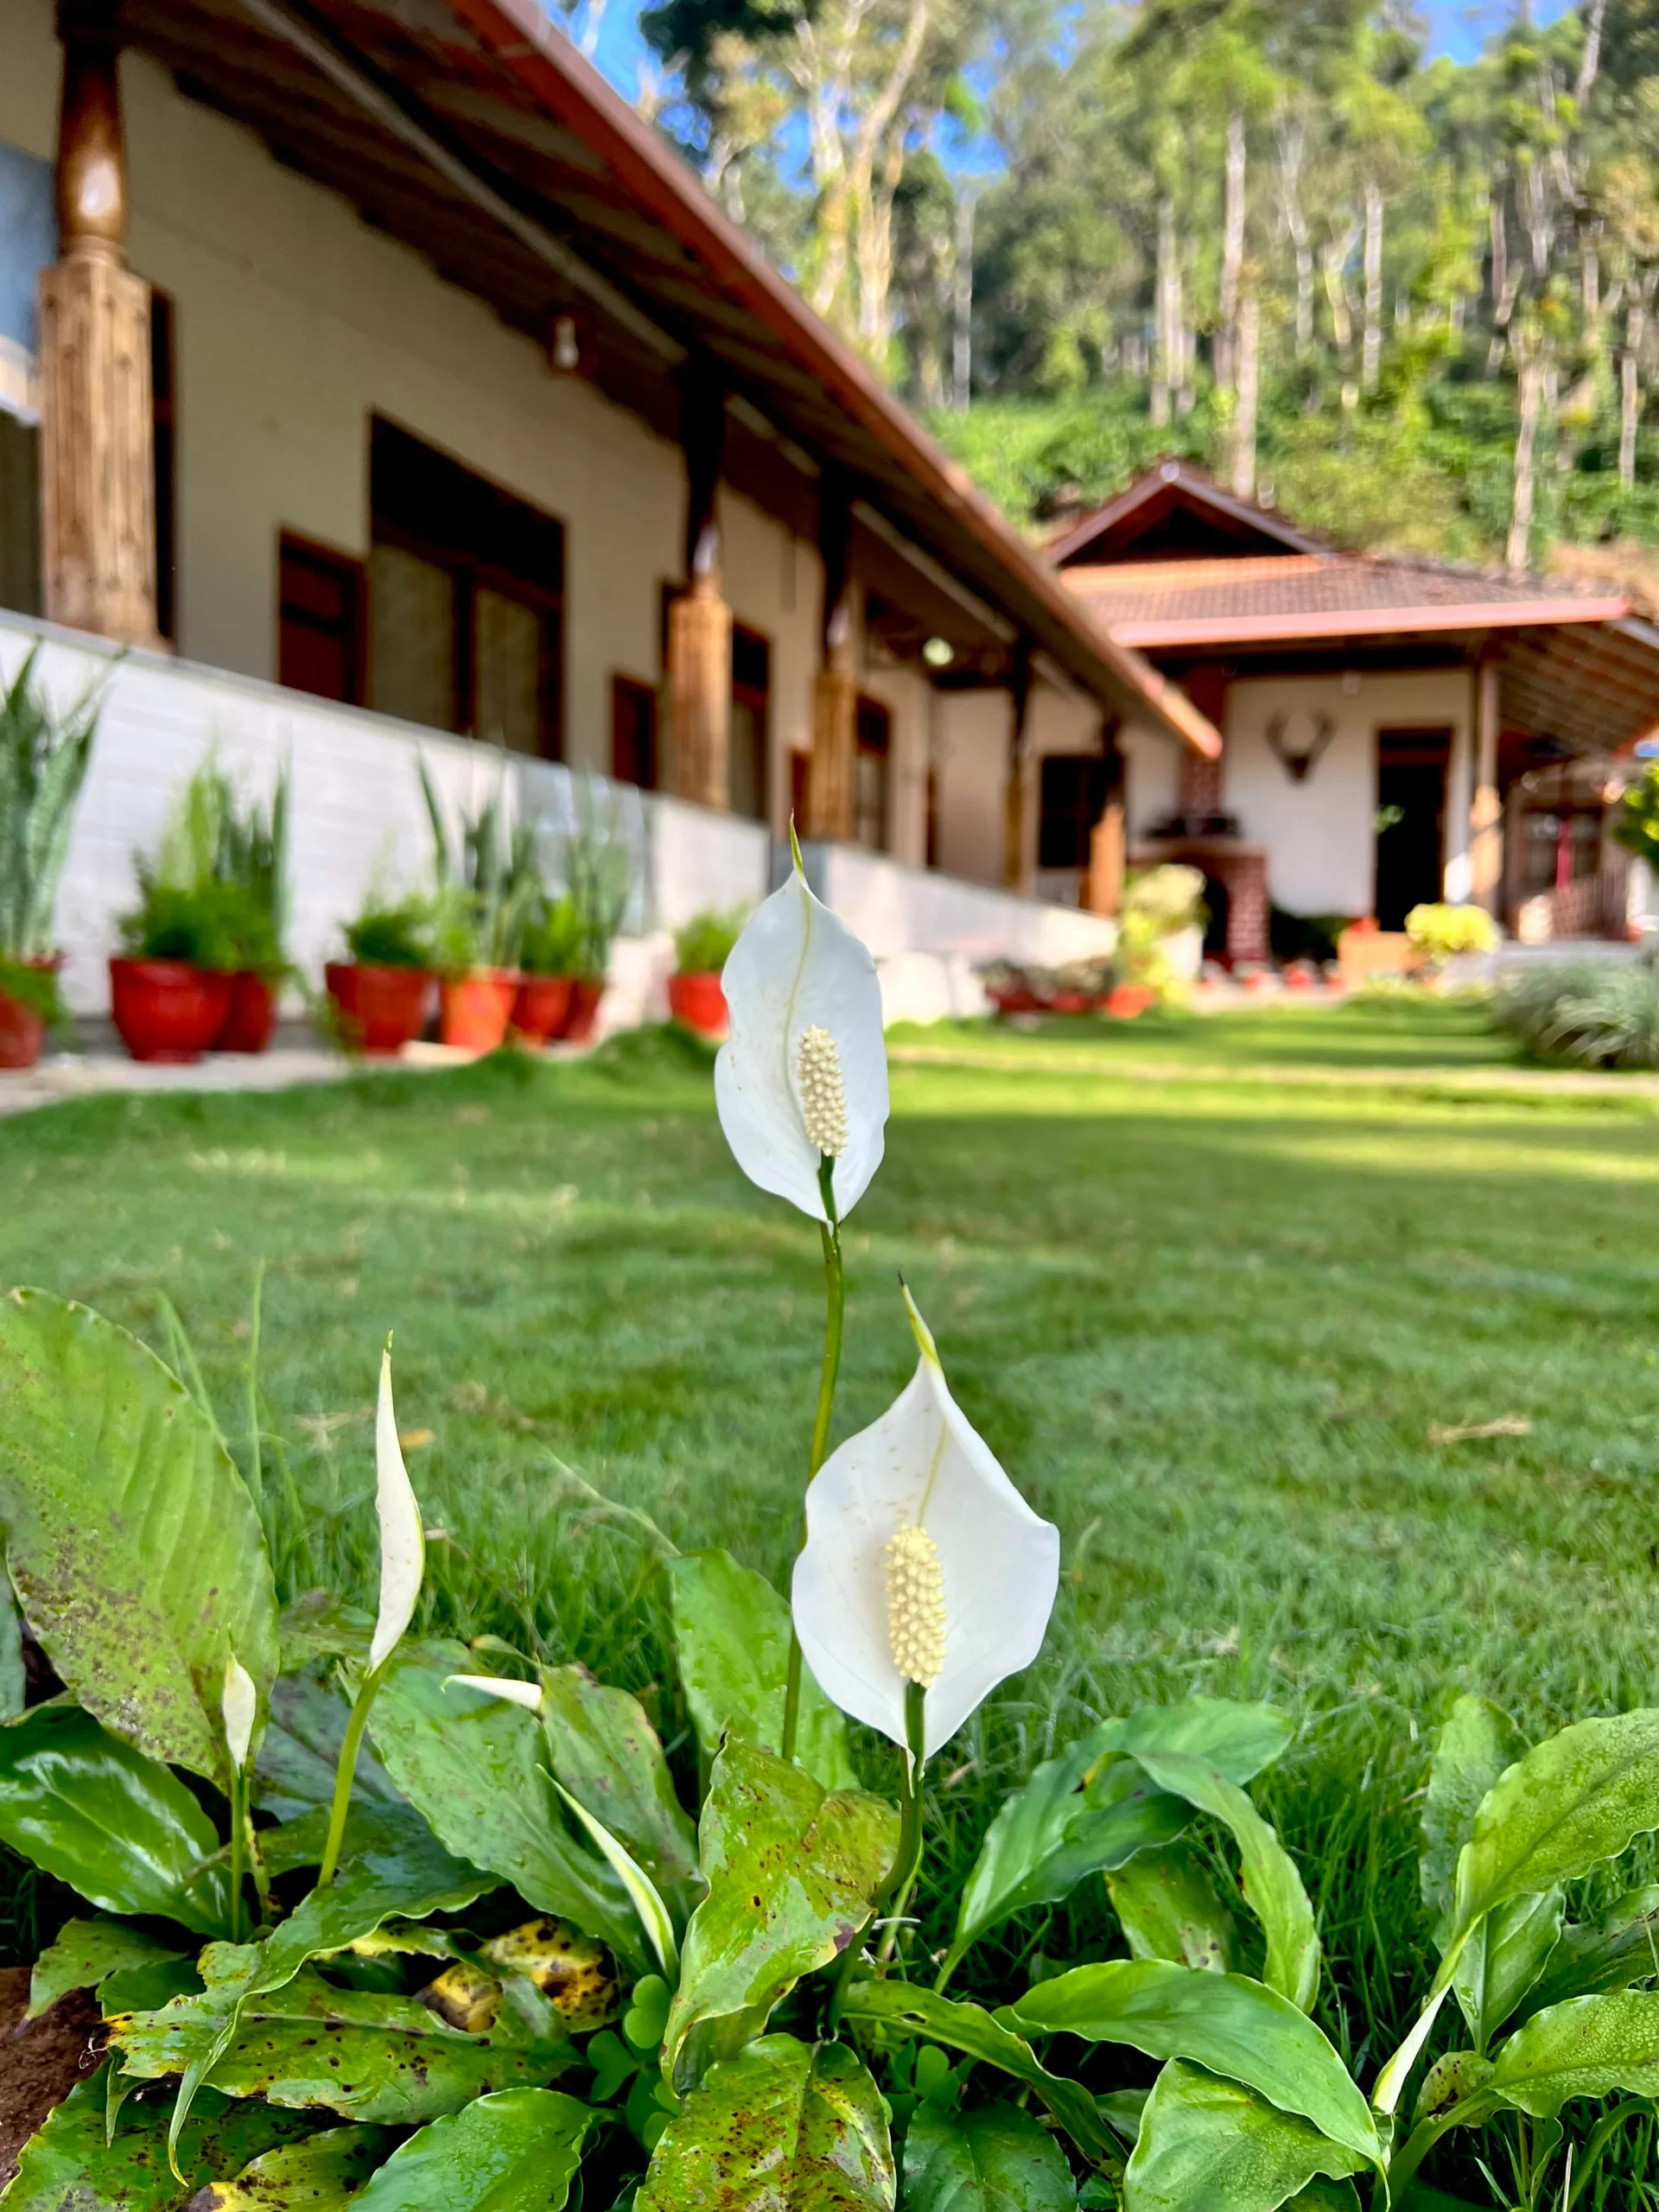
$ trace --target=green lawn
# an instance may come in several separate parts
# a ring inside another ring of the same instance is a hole
[[[1013,1475],[1065,1533],[1064,1597],[1043,1663],[979,1718],[944,1763],[932,1838],[938,1871],[977,1847],[992,1794],[1095,1713],[1200,1688],[1275,1698],[1306,1721],[1301,1741],[1262,1794],[1309,1870],[1334,1967],[1320,2018],[1367,2075],[1400,2025],[1427,1944],[1415,1899],[1414,1821],[1429,1731],[1457,1688],[1487,1691],[1537,1732],[1591,1711],[1659,1700],[1658,1127],[1652,1102],[1612,1085],[1591,1098],[1425,1087],[1422,1071],[1511,1062],[1475,1008],[1265,1009],[1115,1028],[1052,1022],[1033,1039],[982,1029],[916,1032],[898,1041],[887,1164],[850,1224],[849,1337],[837,1432],[874,1417],[913,1359],[893,1282],[901,1266],[934,1326],[957,1392]],[[84,1298],[165,1348],[175,1306],[233,1447],[245,1455],[251,1287],[262,1265],[265,1474],[289,1589],[341,1576],[372,1553],[370,1406],[380,1339],[396,1325],[398,1407],[416,1487],[450,1541],[434,1549],[433,1624],[541,1642],[639,1688],[664,1675],[660,1593],[649,1541],[561,1477],[560,1462],[686,1546],[721,1542],[781,1580],[787,1571],[818,1361],[822,1274],[811,1224],[744,1183],[720,1138],[705,1057],[670,1036],[644,1035],[580,1065],[493,1063],[449,1076],[384,1075],[285,1097],[101,1099],[0,1123],[0,1275]],[[1056,1922],[1014,1931],[1027,1951],[1109,1940],[1113,1928],[1096,1885]],[[1506,1421],[1527,1433],[1436,1441],[1440,1430]],[[1416,1954],[1378,1933],[1390,1919],[1411,1928]],[[916,1046],[972,1063],[904,1058]]]

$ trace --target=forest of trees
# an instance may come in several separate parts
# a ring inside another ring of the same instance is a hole
[[[642,103],[811,301],[918,405],[1012,512],[1037,522],[1109,492],[1160,450],[1205,460],[1225,480],[1358,543],[1523,564],[1567,540],[1640,566],[1636,542],[1659,545],[1659,442],[1643,425],[1659,355],[1659,11],[1633,0],[1589,0],[1546,29],[1520,15],[1469,64],[1426,55],[1426,25],[1400,0],[654,0],[641,25],[654,56]],[[976,175],[950,153],[964,145],[993,149]]]

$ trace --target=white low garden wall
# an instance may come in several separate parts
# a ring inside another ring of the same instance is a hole
[[[120,659],[99,640],[0,612],[0,680],[9,683],[35,640],[43,643],[38,674],[52,700],[66,709],[100,678],[109,688],[58,904],[57,934],[68,959],[64,989],[73,1011],[98,1014],[108,1009],[107,957],[117,944],[116,918],[135,900],[132,852],[153,849],[181,785],[211,748],[237,781],[264,796],[284,760],[292,762],[289,950],[298,969],[312,978],[339,949],[339,931],[377,880],[392,895],[429,881],[432,843],[416,766],[422,754],[452,816],[480,805],[503,772],[503,756],[488,748],[228,673],[139,652]],[[641,857],[638,892],[616,957],[609,1026],[663,1011],[672,950],[666,931],[705,907],[756,904],[768,887],[772,849],[765,825],[615,786],[623,830]],[[575,779],[560,765],[505,755],[518,818],[543,821],[553,842],[573,817]]]

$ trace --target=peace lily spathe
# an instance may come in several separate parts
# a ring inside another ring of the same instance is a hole
[[[227,1746],[233,1769],[239,1774],[247,1764],[257,1714],[257,1702],[256,1685],[232,1653],[227,1657],[222,1697],[222,1713]]]
[[[380,1372],[376,1422],[377,1510],[380,1545],[380,1584],[378,1612],[369,1655],[369,1672],[376,1673],[391,1656],[409,1625],[419,1598],[424,1566],[424,1536],[422,1516],[404,1466],[393,1405],[388,1337]]]
[[[956,1732],[999,1681],[1031,1663],[1041,1648],[1058,1584],[1058,1532],[1028,1507],[950,1395],[931,1332],[906,1291],[906,1300],[921,1354],[913,1378],[887,1413],[830,1456],[805,1494],[807,1538],[793,1573],[793,1618],[806,1663],[823,1692],[845,1711],[905,1745],[906,1685],[923,1684],[926,1757]]]
[[[881,1161],[889,1101],[879,982],[869,950],[808,887],[798,855],[790,878],[751,916],[721,974],[731,1030],[715,1063],[715,1096],[721,1126],[738,1164],[753,1181],[820,1221],[827,1217],[818,1180],[822,1158],[831,1156],[836,1214],[845,1217],[866,1190]]]

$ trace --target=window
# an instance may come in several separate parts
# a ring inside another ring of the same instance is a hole
[[[279,616],[278,681],[284,686],[343,703],[362,703],[363,632],[363,567],[358,560],[285,531],[279,543]]]
[[[654,689],[641,682],[620,674],[612,678],[612,774],[618,780],[633,784],[644,791],[658,788],[658,698]]]
[[[1098,753],[1046,755],[1041,759],[1038,866],[1042,868],[1071,869],[1089,867],[1091,834],[1105,807],[1107,761]]]
[[[513,751],[557,757],[561,748],[563,525],[378,417],[371,428],[372,550],[369,564],[369,702],[376,709],[429,726],[504,744]]]
[[[888,773],[891,743],[891,714],[886,705],[861,695],[856,705],[853,836],[855,842],[875,851],[886,850],[887,839]]]
[[[765,819],[767,813],[770,671],[770,645],[766,637],[740,624],[733,625],[731,711],[728,761],[728,798],[733,812],[755,819]]]

